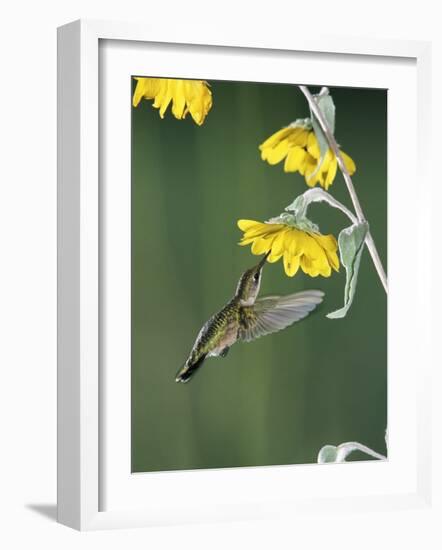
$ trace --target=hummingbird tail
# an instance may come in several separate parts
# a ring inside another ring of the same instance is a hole
[[[193,363],[186,362],[184,366],[177,373],[175,381],[178,382],[185,383],[189,381],[196,371],[203,363],[205,359],[207,354],[203,354],[198,360]]]

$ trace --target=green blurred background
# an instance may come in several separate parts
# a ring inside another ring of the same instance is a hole
[[[232,297],[240,274],[258,261],[249,248],[236,245],[241,235],[235,222],[242,217],[264,221],[278,214],[308,187],[299,174],[284,174],[283,165],[269,166],[260,159],[258,145],[278,129],[297,118],[308,116],[307,102],[296,86],[267,84],[210,81],[214,105],[201,128],[194,124],[190,116],[181,121],[174,119],[169,108],[163,121],[149,100],[132,109],[132,472],[305,463],[313,463],[321,446],[355,440],[385,454],[384,434],[387,422],[387,300],[367,252],[363,254],[356,298],[348,315],[344,320],[329,320],[324,315],[342,305],[345,279],[344,269],[328,278],[310,278],[300,271],[292,280],[284,275],[282,262],[265,266],[260,294],[289,293],[309,287],[325,290],[326,300],[317,313],[288,329],[247,344],[236,344],[225,359],[209,359],[189,384],[176,384],[174,379],[203,323]],[[354,182],[385,268],[387,256],[387,94],[386,90],[331,88],[337,111],[336,136],[343,150],[351,155],[357,164]],[[310,207],[310,215],[323,232],[337,235],[347,221],[340,212],[320,203]],[[338,174],[330,192],[347,206],[351,206],[342,176]],[[353,460],[368,458],[354,453]]]

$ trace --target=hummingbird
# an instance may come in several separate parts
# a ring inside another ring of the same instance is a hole
[[[306,317],[323,299],[324,293],[319,290],[307,290],[284,296],[269,296],[257,298],[259,293],[263,268],[270,250],[257,265],[247,270],[241,275],[233,298],[217,313],[210,318],[203,326],[197,336],[191,351],[184,365],[178,372],[176,376],[176,382],[187,383],[201,366],[207,357],[225,357],[232,345],[239,341],[249,342],[264,335],[279,331]]]

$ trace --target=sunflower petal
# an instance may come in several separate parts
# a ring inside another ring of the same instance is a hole
[[[153,99],[159,91],[161,86],[164,79],[149,78],[145,78],[135,77],[137,83],[132,102],[134,107],[138,106],[138,105],[142,98],[149,99]]]
[[[172,99],[172,92],[173,84],[169,82],[169,79],[165,79],[165,80],[160,87],[159,93],[155,97],[153,105],[154,107],[159,109],[159,114],[161,118],[164,118],[164,115]]]
[[[274,263],[278,261],[283,255],[283,252],[275,253],[272,246],[272,248],[271,252],[267,258],[267,261],[270,263]]]
[[[172,101],[172,114],[178,119],[183,119],[189,111],[194,121],[199,125],[202,124],[212,105],[212,101],[211,92],[206,82],[194,80],[152,78],[137,78],[137,84],[132,101],[134,106],[137,106],[142,98],[154,100],[153,107],[159,109],[160,118],[164,118],[165,112]]]
[[[299,268],[300,264],[300,260],[299,256],[289,256],[289,259],[287,263],[286,260],[286,256],[284,253],[284,266],[286,273],[289,277],[293,277],[297,272]]]
[[[242,231],[246,231],[251,228],[261,224],[261,222],[254,221],[254,220],[241,219],[237,221],[237,225]]]
[[[337,242],[335,237],[331,234],[327,235],[317,234],[312,234],[312,237],[317,241],[320,246],[326,250],[333,252],[336,252],[337,248]]]
[[[295,275],[298,270],[299,266],[299,258],[300,257],[291,255],[289,251],[285,249],[283,257],[284,269],[287,276],[292,277]]]
[[[143,97],[144,93],[144,84],[143,79],[137,79],[137,82],[133,97],[132,102],[133,107],[137,107]]]
[[[292,248],[291,247],[292,254],[300,255],[304,254],[306,244],[307,234],[302,231],[297,229],[293,229],[292,232],[293,235]]]
[[[251,249],[252,253],[256,255],[260,255],[264,253],[266,253],[271,249],[274,236],[269,236],[271,237],[262,237],[255,239],[252,245]]]
[[[325,251],[329,264],[334,271],[338,272],[339,270],[340,264],[338,256],[336,252],[333,252],[325,249]]]
[[[313,172],[316,168],[317,162],[315,158],[313,157],[308,153],[306,153],[306,154],[303,161],[300,165],[299,171],[301,175],[305,175],[307,171],[308,172]]]
[[[354,174],[356,170],[356,166],[352,158],[344,152],[340,151],[344,164],[348,171],[350,175]]]
[[[308,275],[312,277],[315,277],[319,275],[319,272],[316,267],[314,267],[310,259],[304,255],[302,256],[301,257],[300,264],[303,272]]]
[[[180,80],[177,80],[174,85],[173,98],[172,112],[176,119],[182,119],[184,113],[186,102],[186,98],[184,86],[184,81]]]
[[[238,244],[241,246],[245,246],[250,244],[254,242],[256,238],[257,237],[248,238],[244,238],[244,236]]]
[[[290,148],[287,155],[284,166],[284,172],[295,172],[299,170],[304,161],[306,154],[305,150],[302,147],[296,146]]]
[[[299,146],[303,148],[307,146],[309,131],[303,128],[293,128],[291,133],[288,136],[289,143],[291,147],[295,146]]]
[[[260,145],[259,144],[259,148],[262,152],[265,149],[273,148],[275,146],[282,140],[286,138],[291,132],[291,128],[287,127],[284,127],[273,134]]]
[[[318,267],[316,263],[315,266],[316,267],[317,267],[319,274],[324,277],[330,277],[332,270],[327,260],[326,262],[319,266]]]
[[[280,231],[286,227],[281,224],[260,224],[259,227],[252,228],[248,230],[244,233],[244,238],[249,238],[274,234]]]
[[[193,119],[196,124],[201,125],[210,110],[212,106],[212,94],[207,83],[204,81],[185,81],[186,97],[188,106],[185,114],[189,111]]]
[[[266,156],[261,158],[267,161],[270,165],[274,165],[278,163],[287,155],[289,148],[289,144],[287,140],[282,140],[275,148],[267,149],[262,153],[266,152]]]
[[[307,150],[315,159],[319,159],[321,155],[319,146],[318,141],[314,132],[315,131],[311,131],[308,136],[307,146]]]
[[[312,264],[317,268],[319,272],[328,272],[329,268],[329,264],[324,250],[310,234],[305,241],[306,245],[304,251],[304,256],[308,257]]]
[[[335,178],[337,170],[337,160],[335,156],[333,154],[333,157],[329,164],[327,174],[323,186],[327,191],[329,187],[333,182]]]
[[[288,229],[284,229],[279,231],[274,240],[272,246],[272,255],[275,256],[281,256],[284,251],[284,244],[287,232],[289,231]]]

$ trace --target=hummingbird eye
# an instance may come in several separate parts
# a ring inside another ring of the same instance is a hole
[[[253,279],[254,277],[255,282],[258,282],[259,281],[260,273],[261,272],[257,272],[255,273]]]

